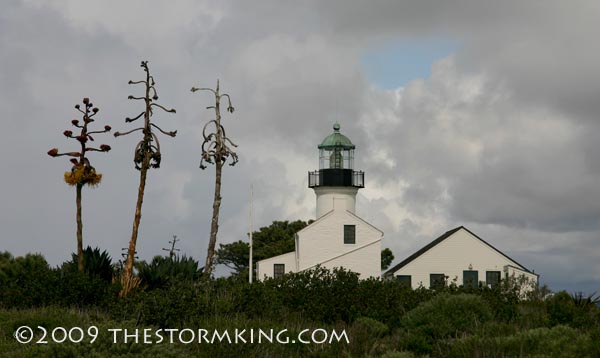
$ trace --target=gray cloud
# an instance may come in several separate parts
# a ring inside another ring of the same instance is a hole
[[[595,68],[600,59],[600,49],[595,41],[597,5],[592,2],[546,2],[543,7],[521,2],[482,3],[478,2],[302,2],[283,6],[278,2],[241,2],[226,4],[192,1],[178,3],[53,1],[42,4],[29,1],[8,1],[0,15],[0,78],[2,82],[0,148],[4,154],[0,212],[1,249],[20,254],[39,250],[55,265],[66,259],[75,248],[74,192],[61,181],[69,162],[44,155],[52,147],[66,148],[71,144],[61,134],[75,114],[72,106],[87,95],[101,108],[100,119],[117,130],[128,129],[124,117],[142,110],[126,97],[136,89],[125,83],[142,75],[138,62],[147,58],[157,81],[161,103],[177,109],[177,115],[157,114],[156,121],[165,128],[178,130],[178,138],[162,138],[164,161],[162,169],[150,172],[141,225],[139,254],[143,259],[157,255],[174,233],[181,238],[182,251],[202,260],[206,249],[212,201],[213,169],[198,170],[202,125],[211,117],[209,94],[190,94],[191,85],[213,86],[220,77],[222,89],[230,93],[237,111],[224,117],[228,133],[239,145],[240,164],[225,171],[220,242],[243,239],[248,229],[249,184],[254,183],[257,227],[275,220],[310,219],[314,214],[314,195],[306,186],[306,172],[318,168],[316,145],[328,134],[335,119],[357,145],[356,167],[367,172],[367,188],[361,191],[357,211],[386,232],[385,246],[390,246],[400,260],[448,229],[463,224],[542,275],[542,279],[557,288],[597,289],[600,278],[591,268],[597,260],[600,208],[598,122],[600,87]],[[131,160],[136,137],[100,139],[114,147],[110,154],[93,156],[94,165],[105,176],[99,188],[84,191],[84,242],[106,248],[116,258],[129,241],[138,177]],[[365,78],[360,56],[386,41],[425,41],[432,38],[450,39],[460,44],[455,54],[434,64],[431,75],[393,91],[380,90]]]

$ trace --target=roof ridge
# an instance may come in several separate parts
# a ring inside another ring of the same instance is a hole
[[[528,269],[493,246],[471,231],[467,228],[462,225],[447,231],[443,234],[426,245],[390,269],[384,273],[384,277],[385,276],[392,274],[416,259],[455,233],[461,229],[463,229],[476,238],[497,252],[501,255],[517,265],[522,269],[529,273],[533,273]]]

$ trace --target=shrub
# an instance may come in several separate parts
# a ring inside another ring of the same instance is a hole
[[[446,355],[450,357],[481,356],[488,357],[514,357],[518,356],[565,357],[594,356],[588,354],[589,350],[590,340],[588,336],[582,335],[576,330],[567,326],[560,325],[550,328],[538,328],[519,332],[513,335],[498,337],[492,337],[479,335],[463,338],[456,341],[452,346],[450,351]]]
[[[177,256],[171,257],[155,256],[149,265],[144,260],[137,265],[138,272],[138,276],[141,280],[141,285],[147,289],[163,288],[170,284],[177,282],[198,280],[203,271],[199,267],[199,263],[192,258],[184,256],[182,257]]]
[[[114,269],[111,258],[107,251],[102,251],[97,247],[93,249],[89,246],[83,251],[84,265],[84,272],[92,277],[97,277],[107,282],[112,282],[114,275]],[[76,253],[71,253],[71,260],[62,264],[61,269],[63,271],[73,272],[77,270],[78,257]]]
[[[442,293],[430,300],[421,304],[416,308],[406,314],[401,321],[402,326],[408,332],[406,341],[407,347],[420,353],[431,353],[436,345],[440,349],[439,340],[459,337],[465,334],[471,334],[479,330],[484,323],[492,319],[493,315],[487,303],[479,296],[471,294],[464,294],[450,295],[446,293]]]
[[[360,317],[354,321],[348,332],[350,343],[348,348],[349,352],[349,356],[356,357],[360,357],[376,353],[380,349],[381,338],[385,336],[389,331],[389,327],[386,325],[374,319],[366,317]]]
[[[547,310],[549,317],[549,322],[551,326],[562,324],[568,324],[572,322],[576,314],[577,308],[570,295],[566,291],[562,291],[557,293],[547,301]]]
[[[12,255],[6,253],[2,255],[2,269],[0,272],[0,283],[2,287],[0,291],[0,303],[6,307],[27,307],[47,304],[49,300],[53,297],[54,273],[42,255],[38,254],[28,254],[24,257],[12,257]]]

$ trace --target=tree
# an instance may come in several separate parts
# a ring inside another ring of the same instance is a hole
[[[106,133],[110,131],[111,127],[106,125],[103,130],[95,131],[88,131],[88,125],[96,120],[93,118],[100,110],[92,104],[88,98],[83,98],[84,109],[78,104],[74,106],[82,115],[82,123],[76,119],[72,119],[71,124],[80,130],[79,135],[73,135],[72,130],[66,130],[62,133],[68,138],[76,139],[80,144],[81,148],[79,152],[71,152],[59,153],[58,148],[51,149],[47,154],[53,157],[64,156],[74,157],[69,160],[73,165],[70,172],[64,172],[64,179],[66,183],[76,188],[76,198],[77,248],[77,266],[80,273],[84,270],[82,209],[82,189],[84,185],[94,187],[98,186],[102,178],[102,174],[97,173],[86,156],[86,153],[91,151],[106,152],[110,151],[111,147],[105,144],[100,145],[99,148],[88,147],[87,143],[94,140],[92,134]]]
[[[293,251],[295,247],[294,238],[296,233],[314,221],[307,222],[300,220],[291,222],[287,221],[274,221],[270,226],[262,227],[257,231],[253,231],[253,264],[261,260]],[[240,240],[229,244],[220,244],[219,248],[216,252],[216,263],[224,265],[234,270],[234,274],[239,275],[247,275],[249,259],[249,242]]]
[[[132,133],[141,130],[143,134],[143,138],[137,145],[134,152],[134,160],[135,168],[140,171],[140,180],[132,231],[132,235],[128,248],[127,256],[124,269],[124,274],[121,279],[122,287],[121,295],[126,296],[137,284],[133,277],[133,267],[138,233],[148,168],[159,168],[161,161],[161,153],[158,138],[152,129],[156,129],[162,133],[171,137],[175,137],[177,131],[166,132],[150,121],[154,108],[158,108],[170,113],[176,113],[175,109],[168,109],[154,102],[158,99],[154,78],[150,74],[147,61],[142,61],[141,66],[146,74],[146,80],[136,81],[129,81],[129,85],[136,84],[145,84],[145,96],[141,97],[129,96],[128,99],[133,100],[143,100],[145,103],[145,110],[133,118],[125,118],[126,123],[132,122],[144,116],[144,126],[123,133],[115,132],[115,137]]]
[[[239,240],[229,244],[219,244],[219,248],[215,254],[215,264],[222,264],[233,270],[235,275],[244,275],[248,272],[249,254],[249,243]],[[255,250],[253,256],[253,262],[255,262],[256,252]]]
[[[226,97],[228,101],[227,111],[233,113],[234,111],[229,94],[220,94],[219,81],[217,81],[216,89],[192,87],[191,92],[202,91],[208,91],[212,92],[215,98],[215,105],[207,107],[207,109],[213,108],[215,111],[215,119],[206,123],[203,129],[202,160],[201,158],[200,169],[206,169],[204,162],[215,164],[216,169],[215,180],[215,188],[213,204],[213,210],[209,243],[207,251],[206,262],[204,268],[205,275],[208,279],[213,271],[215,250],[218,228],[219,214],[221,202],[221,178],[223,165],[230,156],[231,160],[230,166],[234,166],[238,160],[237,154],[228,146],[237,147],[226,135],[224,127],[221,124],[220,101],[222,97]],[[207,132],[209,125],[214,125],[214,132]]]
[[[381,251],[381,270],[385,270],[386,269],[390,266],[394,259],[394,256],[392,252],[389,248],[385,248],[385,249]]]

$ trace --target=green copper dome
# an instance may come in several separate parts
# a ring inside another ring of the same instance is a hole
[[[333,127],[334,132],[325,138],[322,143],[317,147],[320,149],[329,149],[329,150],[337,148],[345,150],[355,149],[355,145],[351,142],[349,138],[340,133],[340,125],[336,122]]]

